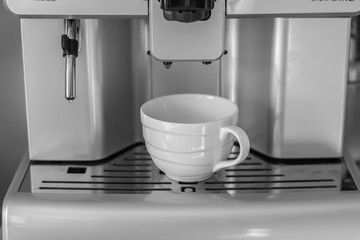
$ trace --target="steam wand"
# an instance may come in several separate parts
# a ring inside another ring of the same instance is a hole
[[[80,19],[66,19],[64,24],[65,26],[65,34],[62,35],[61,39],[61,43],[63,51],[63,57],[65,57],[65,97],[68,101],[72,102],[76,97],[76,57],[78,56],[79,46],[79,35]]]

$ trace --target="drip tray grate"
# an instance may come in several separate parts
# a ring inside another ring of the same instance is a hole
[[[267,193],[309,191],[336,191],[357,190],[353,181],[345,165],[341,159],[311,161],[291,160],[279,162],[252,152],[244,162],[236,166],[220,171],[204,182],[178,182],[170,179],[154,165],[144,145],[138,144],[123,153],[105,160],[96,162],[78,163],[61,162],[53,163],[32,161],[27,175],[31,183],[31,191],[35,193],[89,193],[112,194],[148,194],[154,192],[199,193],[219,193],[236,194],[246,192],[258,192]],[[228,160],[234,159],[238,153],[238,147],[234,146]]]

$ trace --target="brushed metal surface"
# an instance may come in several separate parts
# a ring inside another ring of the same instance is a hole
[[[131,23],[131,33],[132,43],[131,47],[132,55],[131,60],[132,82],[132,87],[131,92],[134,103],[133,104],[132,114],[133,116],[133,122],[136,123],[133,129],[134,135],[135,137],[134,142],[143,141],[142,134],[142,127],[140,123],[140,109],[143,103],[152,98],[153,94],[153,82],[152,78],[153,70],[152,58],[148,55],[149,47],[148,37],[149,39],[148,20],[146,19],[134,19]]]
[[[206,65],[201,62],[196,61],[174,62],[170,69],[166,69],[162,63],[154,58],[151,63],[152,75],[151,73],[152,93],[151,97],[153,98],[171,94],[188,93],[209,94],[218,96],[220,93],[220,78],[221,72],[220,65],[220,61],[214,61],[210,64]]]
[[[341,0],[324,1],[322,0],[254,0],[227,0],[227,16],[230,17],[270,17],[290,17],[288,16],[297,17],[341,17],[358,15],[360,12],[360,0],[347,1]]]
[[[132,88],[131,45],[131,24],[130,20],[105,19],[101,20],[82,20],[81,27],[82,43],[81,50],[77,59],[77,98],[72,104],[64,99],[64,71],[65,67],[60,42],[64,24],[63,20],[52,20],[22,19],[22,30],[24,71],[26,90],[27,116],[29,145],[31,159],[62,160],[96,160],[110,155],[133,141],[133,114]]]
[[[360,82],[349,82],[347,89],[347,96],[346,115],[345,134],[344,145],[346,146],[345,153],[346,159],[352,159],[352,166],[351,170],[358,174],[351,174],[354,176],[358,176],[357,179],[355,177],[354,179],[360,187],[360,150],[359,145],[360,147],[360,127],[359,123],[360,119]]]
[[[5,0],[4,3],[6,8],[15,14],[23,18],[36,18],[40,17],[45,18],[57,18],[61,19],[68,18],[81,18],[108,17],[113,16],[129,18],[130,17],[146,17],[148,14],[148,0],[108,0],[105,2],[101,0],[94,0],[92,1],[84,0],[47,1],[34,1],[12,0]]]
[[[280,158],[316,158],[341,157],[343,153],[343,139],[345,110],[349,32],[349,19],[344,18],[314,19],[297,19],[271,18],[267,19],[227,19],[227,41],[226,48],[229,53],[222,58],[222,72],[221,95],[235,101],[239,106],[239,124],[248,134],[252,144],[252,148],[269,156]]]

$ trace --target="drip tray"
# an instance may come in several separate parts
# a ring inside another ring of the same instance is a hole
[[[30,191],[34,193],[88,193],[111,194],[149,194],[155,192],[198,193],[225,193],[230,195],[247,192],[274,193],[308,191],[345,191],[358,190],[342,159],[300,160],[289,160],[277,161],[252,152],[246,160],[239,165],[219,171],[211,178],[202,182],[178,182],[170,179],[154,165],[149,154],[143,144],[137,144],[108,159],[95,162],[47,162],[33,161],[30,165],[20,191]],[[233,160],[237,155],[239,150],[235,145],[227,160]]]

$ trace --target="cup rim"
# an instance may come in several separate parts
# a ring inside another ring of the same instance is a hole
[[[232,125],[236,125],[238,118],[238,114],[239,110],[237,105],[235,103],[228,99],[218,96],[206,94],[186,93],[184,94],[175,94],[167,95],[151,99],[143,104],[140,109],[141,117],[141,122],[144,126],[152,128],[156,130],[161,130],[166,132],[170,132],[183,134],[198,135],[205,135],[212,134],[216,133],[218,129],[224,126]],[[183,123],[167,121],[162,120],[151,117],[144,112],[145,107],[153,102],[163,98],[174,97],[177,96],[192,96],[209,97],[219,99],[230,104],[234,107],[235,111],[231,114],[225,118],[217,120],[198,123]]]

